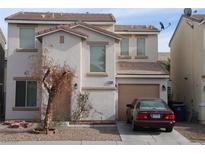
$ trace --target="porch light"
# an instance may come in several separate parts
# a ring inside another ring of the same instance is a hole
[[[77,89],[77,85],[78,86],[76,82],[74,85],[74,89]]]
[[[161,91],[166,91],[166,86],[164,85],[162,85],[161,89],[163,90]]]

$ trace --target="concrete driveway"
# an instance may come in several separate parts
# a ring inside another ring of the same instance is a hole
[[[174,132],[168,133],[162,130],[156,130],[144,129],[137,131],[132,131],[131,124],[127,124],[124,122],[118,122],[117,126],[122,140],[122,144],[129,144],[150,145],[182,145],[193,144],[197,144],[199,143],[194,143],[190,142],[190,141],[175,130],[172,131]]]

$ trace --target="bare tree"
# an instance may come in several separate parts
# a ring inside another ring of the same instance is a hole
[[[66,93],[71,93],[72,89],[71,85],[74,74],[73,70],[65,63],[61,66],[60,64],[55,62],[53,58],[49,57],[45,51],[43,54],[39,54],[38,56],[32,56],[32,63],[31,67],[32,71],[31,76],[34,79],[38,81],[39,85],[43,87],[46,91],[48,95],[47,105],[46,110],[44,121],[44,126],[43,128],[47,135],[48,134],[49,127],[50,128],[53,116],[53,110],[54,104],[55,102],[60,100],[61,96],[65,94]]]
[[[93,109],[93,108],[89,101],[89,94],[85,92],[86,93],[79,93],[77,96],[77,102],[76,106],[77,105],[75,110],[74,111],[72,115],[73,120],[77,122],[78,121],[83,120],[83,118],[87,118],[89,115],[91,109]]]

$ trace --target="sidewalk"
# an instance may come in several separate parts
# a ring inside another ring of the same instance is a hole
[[[9,141],[11,142],[0,142],[0,145],[150,145],[147,143],[148,144],[144,144],[144,142],[128,141],[127,142],[121,141],[17,141],[13,142]],[[187,145],[202,145],[199,143],[194,143],[191,142],[187,143]]]

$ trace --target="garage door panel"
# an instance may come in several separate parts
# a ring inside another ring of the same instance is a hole
[[[118,87],[118,119],[121,120],[126,120],[126,104],[132,103],[132,101],[136,98],[159,98],[159,85],[157,84],[131,84],[133,85],[125,84],[120,84]]]

